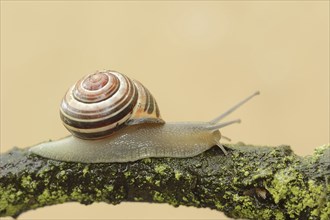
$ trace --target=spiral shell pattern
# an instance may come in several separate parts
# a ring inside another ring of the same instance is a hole
[[[62,101],[60,111],[60,116],[66,128],[75,136],[84,139],[99,139],[110,135],[117,130],[127,125],[143,123],[165,123],[161,118],[158,106],[155,99],[151,94],[142,84],[137,81],[130,79],[123,74],[113,71],[98,71],[84,77],[68,90]]]

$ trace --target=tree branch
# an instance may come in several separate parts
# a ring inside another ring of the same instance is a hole
[[[0,174],[0,216],[11,216],[15,218],[25,211],[51,205],[74,201],[88,205],[94,202],[105,202],[111,204],[118,204],[123,201],[162,203],[167,203],[176,207],[180,205],[200,207],[207,207],[224,212],[227,216],[235,218],[260,219],[329,219],[330,213],[330,145],[325,145],[317,148],[312,156],[302,157],[296,156],[288,146],[270,147],[260,147],[238,144],[225,146],[229,154],[225,156],[219,148],[215,147],[197,156],[189,158],[153,158],[143,159],[135,162],[119,163],[87,164],[49,160],[30,153],[25,149],[14,148],[8,153],[1,155]]]

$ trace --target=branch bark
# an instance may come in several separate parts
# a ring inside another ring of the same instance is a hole
[[[180,205],[200,207],[206,207],[224,212],[228,216],[234,218],[259,219],[330,219],[330,145],[325,145],[317,148],[312,156],[300,157],[294,154],[289,146],[269,147],[250,146],[243,144],[225,145],[229,153],[226,157],[219,148],[215,147],[197,156],[189,158],[147,158],[135,162],[119,163],[86,164],[51,160],[29,153],[27,149],[21,149],[15,148],[5,154],[1,155],[0,171],[0,216],[10,216],[17,218],[21,213],[41,207],[75,201],[87,205],[97,202],[105,202],[111,204],[118,204],[123,201],[161,203],[167,203],[176,207]]]

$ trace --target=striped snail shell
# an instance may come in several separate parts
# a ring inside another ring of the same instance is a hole
[[[60,109],[60,116],[64,125],[73,135],[82,139],[99,139],[110,135],[116,131],[128,125],[144,123],[164,123],[160,115],[160,112],[156,101],[149,91],[140,82],[133,80],[122,74],[114,71],[98,71],[84,77],[80,80],[68,90],[62,101]]]

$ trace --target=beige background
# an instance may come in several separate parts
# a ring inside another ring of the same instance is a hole
[[[223,129],[221,133],[232,138],[234,142],[241,141],[254,144],[269,145],[289,144],[298,155],[310,155],[315,147],[329,142],[329,1],[261,2],[134,2],[35,2],[1,1],[1,154],[14,146],[26,147],[48,139],[56,139],[68,134],[59,120],[58,108],[61,99],[68,87],[84,75],[98,69],[113,69],[139,80],[150,89],[158,101],[163,118],[169,121],[205,121],[211,119],[241,99],[256,90],[260,90],[262,95],[255,99],[233,114],[227,119],[242,118],[243,123]],[[127,218],[194,219],[226,219],[219,211],[183,207],[175,208],[168,205],[122,203],[116,206],[101,204],[86,206],[74,203],[44,208],[22,214],[20,219],[71,218],[77,219],[98,218],[110,218],[123,219]]]

